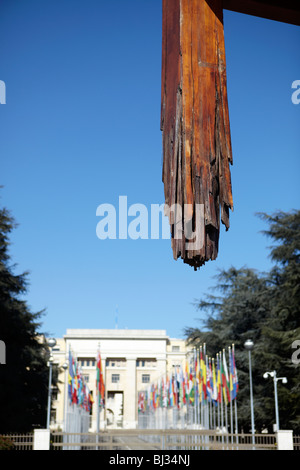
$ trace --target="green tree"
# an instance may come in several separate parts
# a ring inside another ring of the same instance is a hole
[[[47,348],[42,339],[43,335],[39,333],[41,312],[37,313],[31,313],[26,303],[22,298],[26,292],[27,286],[27,273],[17,275],[13,273],[15,266],[10,266],[9,243],[9,235],[15,227],[15,223],[9,212],[5,209],[0,209],[0,340],[5,342],[6,350],[6,364],[0,365],[0,433],[15,432],[28,432],[35,426],[45,427],[48,385]]]
[[[270,358],[270,366],[277,370],[278,376],[285,376],[289,379],[287,386],[278,386],[278,397],[280,404],[280,421],[283,425],[300,430],[300,366],[291,361],[293,341],[300,339],[300,265],[299,261],[300,247],[300,211],[295,211],[288,213],[278,212],[271,216],[264,214],[259,215],[268,223],[269,229],[264,231],[265,235],[272,240],[273,244],[270,248],[270,257],[276,263],[270,274],[272,280],[275,287],[272,302],[272,309],[268,324],[264,326],[263,331],[266,346],[272,355],[272,361]]]
[[[266,427],[271,431],[274,421],[274,395],[273,380],[264,380],[263,375],[266,371],[276,370],[278,376],[288,377],[288,385],[278,384],[278,395],[280,407],[280,424],[282,429],[292,429],[296,432],[300,432],[300,379],[300,367],[292,363],[292,342],[300,338],[299,291],[299,253],[300,215],[297,211],[290,213],[278,213],[272,216],[259,214],[269,225],[269,230],[264,232],[276,243],[271,249],[271,258],[276,263],[269,273],[259,273],[253,269],[245,268],[237,269],[233,267],[226,271],[220,271],[215,289],[219,295],[210,295],[198,302],[196,306],[204,315],[201,328],[186,328],[186,335],[191,343],[207,342],[208,353],[213,355],[233,342],[235,346],[239,375],[240,389],[238,400],[240,427],[249,432],[250,426],[249,379],[248,355],[243,346],[248,337],[254,341],[255,347],[252,353],[252,365],[254,393],[256,430],[260,430]]]

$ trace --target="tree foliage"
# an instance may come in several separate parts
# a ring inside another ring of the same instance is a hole
[[[5,343],[6,351],[6,364],[0,365],[0,433],[15,432],[28,432],[35,426],[45,427],[48,386],[48,369],[47,365],[48,349],[42,340],[43,336],[39,332],[40,325],[39,321],[43,312],[32,313],[22,297],[26,294],[28,273],[14,274],[15,266],[10,265],[9,244],[9,235],[16,225],[9,212],[5,209],[0,209],[0,340]]]
[[[243,345],[247,338],[251,338],[255,345],[252,353],[252,366],[254,397],[255,427],[258,432],[267,427],[271,432],[275,421],[274,388],[273,379],[263,379],[264,372],[276,370],[278,377],[287,377],[289,383],[285,385],[278,381],[278,398],[281,429],[292,429],[296,432],[300,433],[300,365],[292,361],[294,341],[300,340],[300,267],[299,263],[300,243],[300,210],[288,213],[278,212],[272,215],[258,214],[268,225],[268,230],[263,231],[274,243],[270,248],[270,256],[275,265],[268,273],[260,273],[253,269],[245,267],[239,269],[232,267],[217,274],[215,290],[220,295],[209,295],[195,304],[204,317],[201,328],[186,328],[185,332],[189,341],[194,344],[206,342],[209,354],[215,354],[232,343],[235,343],[237,365],[239,373],[240,392],[238,398],[239,422],[240,428],[247,432],[250,428],[249,369],[248,354]]]

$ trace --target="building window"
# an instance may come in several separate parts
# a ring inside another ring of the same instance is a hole
[[[95,360],[88,358],[80,358],[79,360],[78,358],[79,365],[82,367],[95,367]]]
[[[111,379],[112,383],[119,383],[120,379],[120,374],[112,374]]]
[[[88,383],[89,383],[89,375],[84,375],[83,377],[85,382]]]
[[[156,367],[157,363],[155,358],[143,359],[145,358],[139,358],[141,359],[137,359],[136,363],[136,367],[142,367],[149,368]]]
[[[172,352],[176,352],[180,351],[180,346],[176,345],[173,345],[172,348]]]
[[[142,383],[150,383],[150,374],[142,374]]]
[[[52,386],[51,392],[53,401],[56,401],[58,397],[58,391],[59,393],[58,387],[54,386],[53,388]]]
[[[57,410],[55,409],[51,409],[50,416],[50,422],[51,424],[55,424],[56,422]]]
[[[109,367],[126,367],[126,359],[124,358],[108,358],[106,361],[106,366]]]

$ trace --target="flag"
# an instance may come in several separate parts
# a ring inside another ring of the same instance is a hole
[[[181,367],[181,371],[182,389],[182,402],[184,406],[187,402],[187,376],[184,370]]]
[[[213,383],[211,363],[211,359],[209,357],[209,361],[207,358],[206,361],[207,380],[206,382],[207,398],[210,400],[212,400],[213,392]]]
[[[154,408],[158,408],[159,404],[159,388],[158,384],[155,384],[154,389]]]
[[[167,393],[168,389],[167,388],[168,386],[167,381],[167,377],[164,377],[163,381],[162,382],[162,406],[163,408],[167,408],[168,404],[168,400]]]
[[[70,349],[69,351],[69,357],[68,380],[68,396],[71,404],[77,405],[89,412],[91,411],[92,404],[94,403],[92,395],[84,379],[84,377],[76,359],[74,357]]]
[[[84,400],[84,395],[85,389],[84,391],[85,386],[81,370],[77,365],[77,390],[78,404],[81,406],[83,406]]]
[[[84,401],[84,407],[86,411],[91,412],[92,406],[93,402],[94,403],[92,394],[87,385],[87,384],[84,383],[84,392],[85,396]]]
[[[68,379],[68,393],[69,399],[72,403],[73,389],[73,360],[72,355],[70,350],[69,352],[69,360]]]
[[[186,363],[187,382],[187,397],[189,404],[194,404],[194,385],[193,374],[191,364],[190,365],[188,361]]]
[[[231,356],[232,362],[231,366],[232,370],[232,382],[233,388],[232,399],[235,399],[237,396],[239,386],[238,381],[238,376],[236,367],[235,356],[235,352],[234,343],[232,346],[232,354]]]
[[[223,350],[223,360],[221,363],[221,373],[223,392],[224,400],[226,404],[229,402],[230,402],[230,388],[228,372],[227,367],[225,354],[225,350]],[[223,365],[222,363],[223,361]]]
[[[146,392],[146,398],[147,396],[146,401],[147,409],[149,410],[151,407],[151,386],[149,385]]]
[[[183,379],[182,366],[180,365],[181,366],[177,368],[177,379],[178,397],[178,408],[179,408],[183,405],[184,401],[184,396]]]
[[[170,382],[168,374],[167,374],[166,378],[166,382],[165,386],[166,390],[165,392],[166,396],[166,407],[169,407],[170,405]]]
[[[98,350],[97,356],[96,369],[97,374],[96,381],[96,391],[98,398],[98,403],[99,407],[100,407],[104,406],[105,402],[105,387],[102,369],[102,364],[100,351]]]
[[[160,395],[159,399],[160,397],[159,405],[162,409],[164,405],[164,387],[163,376],[160,380]]]
[[[215,362],[213,357],[212,359],[212,382],[213,384],[212,399],[216,404],[218,400],[217,380],[217,379],[215,367]]]
[[[174,403],[173,390],[173,381],[172,374],[169,380],[169,398],[168,402],[170,407],[172,407]]]
[[[222,387],[221,376],[221,372],[220,357],[218,353],[217,355],[217,399],[218,403],[221,403],[222,399],[221,392],[222,394]]]
[[[68,385],[68,393],[70,401],[73,405],[78,403],[78,399],[77,390],[78,386],[77,369],[76,362],[70,350],[69,353],[69,364]]]
[[[151,388],[152,396],[152,405],[153,409],[156,409],[156,385],[154,384],[153,383]]]
[[[178,405],[178,397],[177,382],[175,374],[176,373],[172,374],[172,387],[173,401],[173,405],[176,406]]]
[[[92,406],[94,402],[92,393],[87,387],[88,403],[88,411],[90,412],[92,408]]]
[[[207,383],[206,385],[207,379],[207,374],[206,370],[205,357],[204,357],[203,356],[202,347],[200,347],[200,360],[201,378],[203,395],[203,399],[206,400],[207,396]],[[205,346],[204,344],[204,356],[205,356]]]
[[[232,364],[231,349],[232,348],[228,347],[229,366],[229,386],[230,398],[230,402],[233,398],[233,373]]]
[[[193,363],[194,376],[193,374],[194,394],[195,405],[200,399],[201,380],[200,373],[200,362],[198,356],[198,352],[195,348],[194,352]]]
[[[139,392],[138,399],[138,411],[144,413],[145,411],[145,396],[144,392]]]

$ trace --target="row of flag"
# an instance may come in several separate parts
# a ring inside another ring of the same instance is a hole
[[[222,403],[227,404],[236,399],[238,391],[238,377],[235,359],[234,345],[228,348],[228,360],[229,367],[227,367],[227,360],[225,350],[216,355],[216,358],[211,358],[206,355],[206,346],[205,344],[194,350],[192,355],[186,360],[184,366],[176,367],[172,374],[160,378],[156,383],[152,383],[147,389],[139,392],[138,397],[138,408],[139,412],[144,412],[149,409],[175,407],[179,408],[188,404],[193,406],[199,403],[211,402],[215,404]]]
[[[90,412],[92,408],[93,400],[92,394],[83,376],[80,368],[76,359],[70,349],[69,354],[69,359],[68,382],[68,395],[70,403],[77,405],[89,412]]]
[[[94,402],[92,394],[83,376],[80,368],[76,359],[70,349],[69,354],[69,362],[68,385],[68,393],[69,399],[71,404],[75,404],[80,406],[90,412]],[[99,407],[102,408],[105,403],[105,388],[100,351],[97,352],[96,371],[96,393]]]

